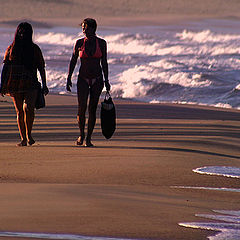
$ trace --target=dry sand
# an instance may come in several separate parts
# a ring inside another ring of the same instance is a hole
[[[48,95],[47,100],[47,108],[36,111],[36,118],[33,133],[36,142],[35,146],[19,148],[14,146],[19,139],[14,110],[10,98],[0,98],[0,190],[1,194],[0,201],[0,231],[17,231],[61,233],[74,233],[91,236],[99,236],[172,240],[200,240],[205,239],[210,232],[185,228],[178,226],[178,222],[191,221],[205,221],[194,216],[197,213],[209,214],[214,209],[239,210],[239,193],[214,191],[170,188],[174,186],[191,186],[226,187],[239,188],[239,180],[235,179],[213,176],[201,175],[191,172],[194,168],[210,165],[220,165],[240,167],[240,145],[239,141],[240,131],[240,111],[213,108],[193,106],[160,104],[149,104],[119,100],[115,100],[118,116],[116,133],[111,140],[105,140],[101,133],[98,117],[93,139],[95,148],[76,147],[75,141],[79,133],[76,122],[76,98],[72,96]]]

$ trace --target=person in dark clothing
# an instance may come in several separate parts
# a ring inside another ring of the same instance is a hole
[[[45,62],[41,50],[38,45],[34,44],[32,39],[33,31],[31,24],[23,22],[18,25],[16,30],[13,42],[7,49],[4,57],[1,78],[1,86],[0,91],[2,96],[7,95],[11,96],[17,113],[17,121],[21,139],[21,142],[16,145],[21,146],[33,145],[35,142],[31,135],[34,118],[34,111],[39,83],[37,77],[37,71],[39,71],[41,77],[43,89],[45,96],[49,91],[46,84]]]

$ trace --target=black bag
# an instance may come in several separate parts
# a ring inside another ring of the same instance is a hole
[[[0,93],[5,94],[6,92],[6,87],[9,76],[9,70],[11,66],[10,63],[4,63],[2,68],[1,77]]]
[[[42,90],[41,85],[39,82],[37,97],[35,105],[36,110],[37,109],[44,108],[45,106],[45,99],[43,89]]]
[[[101,122],[101,127],[103,136],[107,139],[110,139],[115,131],[116,127],[116,114],[115,107],[109,92],[106,93],[103,103],[102,101],[101,104],[101,110],[100,114]]]

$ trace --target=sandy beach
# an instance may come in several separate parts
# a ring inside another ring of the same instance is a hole
[[[194,216],[197,214],[212,214],[212,210],[239,210],[239,193],[233,192],[175,188],[179,186],[226,188],[239,188],[239,179],[197,174],[191,170],[205,166],[229,166],[240,167],[240,111],[203,106],[172,104],[151,104],[120,99],[114,99],[117,111],[117,129],[111,140],[105,140],[101,132],[99,114],[99,107],[96,127],[93,136],[94,148],[77,147],[75,142],[79,134],[76,118],[77,100],[75,96],[50,94],[46,97],[47,107],[37,111],[32,135],[36,141],[36,145],[20,148],[15,145],[20,141],[17,127],[15,111],[10,97],[0,97],[0,231],[21,232],[78,234],[88,236],[142,239],[175,240],[202,240],[214,233],[210,231],[180,227],[179,222],[211,221]],[[239,19],[240,2],[232,0],[197,1],[193,0],[170,0],[162,1],[150,0],[146,1],[138,0],[97,0],[90,3],[82,0],[54,0],[50,1],[42,0],[1,1],[0,27],[15,27],[21,20],[29,20],[34,27],[70,26],[76,27],[84,17],[95,17],[100,26],[123,26],[175,24],[185,21],[208,18]],[[22,238],[0,237],[0,239],[20,239]]]
[[[90,236],[118,237],[140,239],[180,240],[185,239],[205,239],[211,232],[200,230],[189,229],[178,226],[179,222],[200,220],[193,215],[197,213],[210,213],[214,209],[226,209],[237,210],[239,206],[239,193],[229,192],[171,188],[175,186],[190,186],[239,188],[239,179],[202,175],[194,173],[192,169],[203,166],[240,166],[239,138],[240,134],[240,111],[196,106],[157,104],[150,104],[120,100],[115,100],[118,116],[116,133],[111,140],[105,140],[101,133],[98,114],[97,124],[93,138],[95,148],[76,147],[75,141],[79,134],[75,118],[76,112],[76,98],[72,96],[49,95],[46,99],[48,107],[37,111],[33,134],[37,144],[30,147],[19,148],[15,146],[19,139],[14,110],[10,99],[1,97],[0,112],[1,116],[0,123],[0,186],[1,190],[0,209],[1,214],[0,223],[0,231],[40,232],[55,233],[72,233]]]

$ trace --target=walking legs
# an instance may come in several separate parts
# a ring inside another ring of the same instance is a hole
[[[88,109],[88,124],[86,142],[86,146],[90,147],[94,145],[91,142],[91,137],[95,126],[96,120],[96,112],[98,104],[99,98],[101,94],[103,87],[103,82],[99,80],[94,83],[94,85],[89,88],[89,85],[85,82],[86,81],[81,79],[78,83],[78,116],[77,118],[80,130],[80,136],[77,141],[77,145],[82,145],[85,137],[85,135],[84,131],[86,118],[85,117],[87,107],[88,95],[90,94],[89,104]]]
[[[34,108],[37,95],[37,90],[33,90],[26,93],[22,93],[16,94],[14,95],[13,100],[17,116],[17,120],[21,141],[18,145],[19,146],[26,146],[28,141],[30,146],[31,145],[35,143],[34,139],[33,139],[31,134],[34,120],[35,113],[34,112]]]

